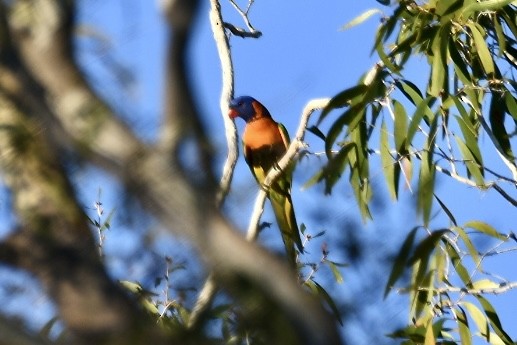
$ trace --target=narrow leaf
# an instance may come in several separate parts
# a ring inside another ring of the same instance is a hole
[[[456,227],[457,223],[454,216],[451,212],[441,200],[435,193],[434,196],[434,197],[437,201],[442,209],[447,215],[451,222],[452,222]]]
[[[436,343],[434,335],[432,320],[432,318],[427,325],[426,328],[426,333],[425,338],[424,345],[435,345]]]
[[[477,306],[470,302],[462,301],[458,304],[463,306],[468,312],[470,316],[476,325],[480,334],[484,337],[486,341],[490,341],[489,334],[489,328],[488,321],[486,317]]]
[[[478,54],[481,63],[485,72],[489,78],[493,77],[495,68],[494,67],[494,63],[491,55],[484,38],[482,34],[479,30],[475,23],[469,22],[467,24],[471,32]]]
[[[395,126],[394,130],[395,138],[395,147],[398,153],[402,155],[406,154],[408,146],[406,141],[408,132],[407,123],[408,117],[406,112],[404,108],[400,102],[393,100],[394,108],[395,121],[394,122]]]
[[[510,336],[504,331],[501,323],[496,311],[490,303],[485,298],[480,295],[476,295],[476,297],[480,303],[484,310],[490,324],[495,333],[503,340],[505,344],[512,344],[514,343]]]
[[[388,131],[385,122],[383,121],[381,126],[380,141],[380,152],[381,156],[382,168],[391,197],[395,200],[398,198],[398,176],[395,175],[400,175],[396,172],[396,168],[399,172],[400,169],[394,160],[391,154],[388,139]]]
[[[452,309],[455,315],[457,322],[459,332],[462,345],[471,345],[472,343],[472,337],[469,326],[467,317],[465,311],[460,307]]]
[[[382,14],[382,11],[377,8],[373,8],[375,9],[370,9],[364,12],[346,24],[342,26],[340,30],[346,30],[358,25],[362,23],[368,19],[372,16],[376,14]]]
[[[388,294],[394,285],[404,272],[406,268],[406,264],[409,260],[409,258],[414,241],[417,229],[419,228],[414,227],[409,233],[401,247],[397,256],[395,259],[388,281],[385,288],[384,295],[384,299]]]
[[[491,226],[486,223],[479,221],[470,221],[464,224],[464,228],[470,228],[478,231],[487,235],[501,240],[506,240],[507,236],[499,232]]]

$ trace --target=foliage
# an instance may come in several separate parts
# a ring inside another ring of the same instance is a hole
[[[331,192],[337,180],[346,173],[354,190],[357,204],[364,219],[372,218],[369,206],[373,191],[370,181],[370,167],[374,159],[379,156],[387,187],[393,200],[398,200],[401,184],[412,190],[415,183],[416,206],[422,217],[423,237],[418,228],[410,231],[396,258],[386,289],[386,295],[393,290],[410,293],[410,325],[390,335],[411,344],[458,343],[471,344],[474,334],[493,344],[510,344],[513,340],[504,330],[493,307],[484,296],[491,293],[502,293],[515,287],[514,283],[491,277],[482,268],[483,262],[492,255],[501,254],[494,249],[514,241],[515,235],[501,233],[486,223],[474,220],[461,226],[457,224],[453,212],[444,204],[435,189],[437,174],[443,174],[458,183],[481,190],[493,190],[515,207],[517,201],[511,194],[517,184],[517,166],[514,152],[517,117],[516,83],[514,77],[516,64],[517,8],[514,1],[437,0],[423,1],[400,0],[395,2],[392,15],[383,18],[372,47],[381,60],[359,82],[336,95],[321,115],[318,124],[331,118],[331,113],[340,112],[333,120],[327,133],[319,136],[324,139],[328,163],[308,183],[324,182],[327,194]],[[416,59],[422,64],[422,56],[427,63],[427,82],[420,86],[418,81],[405,79],[405,70]],[[431,230],[433,210],[436,206],[447,215],[450,225],[438,230]],[[343,27],[348,29],[377,14],[377,10],[369,10]],[[491,249],[483,253],[477,244],[480,237],[488,243],[499,242]],[[495,163],[486,156],[494,156],[490,150],[495,150],[500,161]],[[493,148],[479,142],[484,137],[492,143]],[[407,271],[412,272],[408,283],[403,278]],[[405,288],[396,288],[397,284],[406,284]],[[388,6],[390,1],[377,1]]]

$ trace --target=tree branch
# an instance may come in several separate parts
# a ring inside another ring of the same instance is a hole
[[[217,204],[221,205],[229,191],[233,177],[234,169],[239,155],[237,129],[235,123],[228,116],[229,103],[234,95],[234,80],[233,65],[229,43],[224,30],[220,4],[218,0],[210,0],[211,6],[209,16],[212,30],[216,44],[221,65],[222,75],[222,87],[220,101],[220,108],[225,130],[225,135],[227,143],[228,154],[223,167],[222,176],[219,185],[219,190],[216,199]]]
[[[215,195],[203,184],[194,184],[170,158],[166,152],[146,145],[137,138],[88,87],[74,61],[71,51],[70,25],[58,6],[63,3],[37,0],[33,3],[43,7],[48,15],[38,17],[38,21],[31,21],[22,16],[13,19],[11,26],[16,35],[16,42],[31,73],[47,92],[49,102],[56,118],[73,141],[77,150],[83,157],[103,162],[105,167],[124,182],[127,189],[169,230],[189,239],[199,251],[208,267],[214,270],[218,282],[240,300],[249,312],[257,308],[245,302],[249,296],[237,287],[244,281],[257,288],[264,303],[262,310],[267,306],[277,318],[268,320],[270,327],[275,327],[278,318],[282,318],[290,328],[299,343],[314,344],[339,344],[340,340],[334,320],[324,310],[318,301],[300,288],[295,278],[285,265],[261,248],[245,241],[220,214],[215,205]]]

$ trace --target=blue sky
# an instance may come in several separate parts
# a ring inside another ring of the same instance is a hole
[[[249,17],[255,27],[264,34],[259,40],[232,37],[231,42],[234,65],[236,95],[249,94],[260,100],[291,133],[296,129],[302,108],[311,98],[330,97],[352,84],[378,60],[370,54],[380,17],[376,15],[363,24],[345,31],[339,30],[343,25],[367,9],[379,8],[389,14],[391,9],[381,6],[375,1],[256,0]],[[81,39],[79,58],[93,85],[136,128],[142,137],[151,140],[156,132],[162,107],[166,30],[155,2],[144,0],[102,1],[82,1],[80,21],[86,33]],[[295,175],[293,194],[298,220],[305,223],[312,233],[327,229],[327,236],[312,246],[312,253],[317,258],[319,245],[324,241],[334,244],[336,260],[340,261],[339,252],[344,236],[364,243],[365,250],[356,266],[344,269],[345,283],[329,286],[333,295],[350,303],[361,299],[360,292],[377,283],[382,293],[388,276],[382,255],[396,249],[405,235],[419,221],[413,208],[414,199],[408,190],[404,190],[398,203],[389,201],[380,166],[372,166],[372,179],[380,201],[373,208],[374,222],[365,224],[360,219],[351,188],[343,180],[330,197],[322,197],[320,185],[303,192],[301,187],[322,162],[316,158],[311,158],[300,163]],[[220,66],[208,19],[208,0],[199,17],[190,53],[191,69],[197,99],[219,152],[219,162],[225,157],[225,140],[219,105],[221,83]],[[515,211],[492,192],[484,192],[451,183],[450,179],[438,176],[438,194],[454,213],[460,224],[472,219],[484,220],[504,232],[515,230]],[[352,344],[366,344],[371,342],[371,328],[377,330],[381,340],[397,323],[405,321],[407,304],[406,297],[391,296],[384,302],[380,292],[364,300],[363,318],[352,317],[344,332]],[[243,160],[239,159],[232,193],[226,209],[237,226],[245,230],[257,188]],[[96,173],[79,177],[82,198],[87,206],[93,204],[99,188],[107,191],[102,198],[107,209],[121,207],[120,199],[107,176]],[[501,296],[490,297],[511,334],[517,334],[512,315],[517,294],[512,292]],[[116,252],[120,246],[132,247],[138,239],[127,232],[113,231],[109,236],[122,236],[118,239],[108,238],[107,249]],[[517,278],[509,256],[491,261],[487,266],[503,276]],[[111,71],[110,56],[126,68],[134,78],[130,83],[120,81]],[[227,1],[222,0],[224,19],[238,26],[245,25]],[[423,83],[426,77],[421,71],[418,60],[404,72],[406,78]],[[266,231],[260,241],[279,249],[279,237],[272,231]],[[307,140],[313,152],[322,151],[322,143],[309,134]],[[437,217],[436,226],[448,226],[442,211]],[[99,42],[106,42],[106,50],[101,51],[104,63],[99,64]],[[361,324],[365,319],[372,323],[369,328]],[[271,220],[271,214],[266,211],[265,220]],[[322,278],[331,273],[321,270]],[[238,123],[240,131],[244,123]]]

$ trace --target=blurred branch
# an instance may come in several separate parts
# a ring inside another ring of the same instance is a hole
[[[322,307],[319,301],[299,287],[295,278],[283,264],[266,251],[245,241],[242,237],[220,214],[214,203],[215,196],[208,183],[196,185],[175,161],[171,161],[169,151],[148,146],[141,142],[127,126],[120,121],[89,87],[73,59],[71,30],[73,26],[72,9],[63,7],[70,3],[36,0],[28,4],[24,1],[16,2],[20,6],[10,15],[10,27],[14,35],[16,44],[30,73],[43,88],[51,110],[83,158],[100,163],[123,182],[128,190],[169,230],[189,239],[201,254],[209,268],[213,269],[218,282],[241,301],[248,311],[257,308],[245,303],[250,293],[239,289],[243,280],[256,289],[264,303],[261,310],[271,309],[275,319],[267,320],[272,328],[276,322],[280,317],[287,322],[299,343],[314,344],[340,344],[335,322]],[[110,305],[123,298],[110,284],[99,286],[84,284],[82,292],[88,296],[96,291],[112,294],[113,300]],[[196,139],[196,144],[203,146],[206,139],[200,138],[204,133],[194,126],[187,128]],[[76,277],[76,284],[84,283],[84,278],[94,274],[99,266],[84,267],[89,275]],[[189,115],[198,116],[194,108],[185,113],[169,115],[171,119]],[[171,18],[172,25],[184,29],[182,21],[184,17]],[[92,317],[90,313],[85,313],[92,305],[73,310],[83,314],[84,318]],[[177,6],[189,6],[189,0],[175,0],[170,5]],[[210,149],[198,147],[202,155],[210,155]],[[205,181],[210,181],[209,171],[203,170]],[[121,307],[117,313],[124,314],[128,309]],[[188,106],[189,99],[178,99],[188,103],[176,107]],[[60,308],[71,308],[73,303],[69,305],[61,304]],[[135,327],[127,336],[133,335],[139,329]],[[49,265],[59,273],[60,266]],[[153,342],[152,337],[145,339],[147,344]],[[86,273],[81,269],[71,275]],[[67,265],[77,265],[77,261],[71,261]],[[83,296],[79,294],[73,298],[80,300]],[[22,15],[19,11],[33,11]],[[181,84],[181,80],[169,82]],[[173,140],[170,147],[178,144]],[[170,72],[172,77],[180,74]],[[128,312],[126,318],[135,314]],[[130,322],[123,327],[133,326]],[[32,20],[37,12],[37,20]]]
[[[13,202],[21,223],[20,227],[0,244],[0,260],[5,263],[25,269],[39,278],[48,293],[57,304],[61,316],[74,336],[78,336],[77,342],[102,343],[115,334],[128,336],[128,341],[133,332],[138,332],[144,328],[144,315],[140,313],[133,303],[107,275],[98,256],[92,234],[87,224],[87,220],[73,195],[72,189],[51,145],[47,142],[36,122],[32,121],[0,91],[0,165],[6,184],[13,192]]]
[[[7,320],[3,317],[0,317],[0,345],[14,345],[12,344],[21,345],[50,345],[51,343],[43,338],[38,336],[34,336],[30,334],[24,329],[19,325],[9,320]]]
[[[163,9],[170,26],[167,60],[167,73],[165,89],[165,116],[160,139],[161,149],[172,154],[172,158],[179,164],[179,151],[189,136],[193,136],[196,142],[199,157],[197,161],[201,170],[205,172],[205,188],[212,188],[216,185],[212,169],[212,146],[194,100],[186,65],[188,48],[192,24],[196,14],[199,0],[184,1],[180,0],[170,0],[163,4]]]

